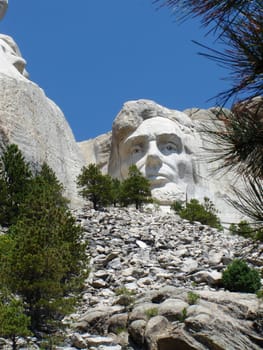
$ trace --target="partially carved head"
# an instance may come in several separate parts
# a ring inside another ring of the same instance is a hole
[[[130,165],[135,164],[145,177],[149,179],[151,184],[153,195],[162,199],[176,200],[177,199],[185,200],[187,193],[192,197],[198,180],[194,159],[194,150],[196,150],[198,141],[194,132],[191,119],[185,114],[181,112],[168,110],[151,101],[143,100],[127,102],[124,107],[115,120],[113,125],[112,146],[109,167],[109,174],[115,177],[122,179],[127,177]]]
[[[2,59],[9,64],[10,64],[15,67],[17,71],[25,77],[28,77],[28,74],[25,68],[26,64],[26,60],[22,57],[21,53],[17,45],[14,40],[10,36],[2,34],[0,34],[0,58]]]

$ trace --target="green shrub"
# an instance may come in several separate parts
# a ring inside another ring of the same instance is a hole
[[[126,327],[122,327],[120,326],[116,328],[115,332],[118,336],[119,335],[123,333],[127,332],[127,328]]]
[[[189,220],[191,222],[198,221],[201,223],[221,230],[222,228],[220,221],[216,214],[217,214],[217,210],[216,210],[214,205],[210,199],[206,197],[204,199],[204,203],[202,204],[201,205],[197,199],[191,199],[189,203],[186,204],[185,208],[179,210],[179,214],[181,218]]]
[[[245,261],[236,258],[233,262],[228,265],[222,276],[222,281],[224,288],[229,290],[233,292],[237,292],[254,293],[260,289],[261,283],[260,279],[260,275],[258,271],[254,269],[249,267]]]
[[[118,296],[122,295],[133,296],[137,293],[136,292],[127,288],[124,286],[118,288],[116,288],[115,293]]]
[[[187,317],[187,309],[185,308],[184,307],[181,313],[178,317],[178,321],[181,323],[183,323]]]
[[[262,228],[258,230],[255,234],[255,239],[260,241],[263,242],[263,226]]]
[[[196,303],[200,297],[199,295],[195,293],[190,291],[189,293],[188,291],[187,300],[190,305],[196,304]]]
[[[16,298],[12,295],[8,294],[4,296],[0,294],[0,336],[6,338],[10,339],[12,342],[12,349],[17,349],[17,342],[20,337],[25,338],[31,335],[29,328],[30,324],[30,317],[26,316],[24,306],[21,300]]]
[[[117,288],[116,288],[115,292],[116,296],[119,296],[118,300],[118,304],[124,306],[129,306],[133,304],[135,299],[134,300],[135,293],[136,295],[135,291],[130,290],[124,286],[121,287]]]
[[[175,211],[176,213],[180,212],[183,208],[183,206],[182,202],[178,201],[174,201],[171,205],[171,209]]]
[[[156,308],[151,308],[147,310],[146,309],[145,313],[148,319],[149,319],[158,315],[158,309]]]

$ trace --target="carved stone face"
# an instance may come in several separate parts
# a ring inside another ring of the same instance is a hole
[[[0,43],[1,48],[7,59],[11,64],[15,66],[20,73],[22,73],[26,63],[24,59],[18,55],[17,54],[9,44],[3,40],[1,40]]]
[[[121,176],[125,179],[128,175],[128,170],[130,165],[135,164],[145,177],[149,179],[151,183],[152,189],[163,187],[170,184],[176,184],[177,190],[184,185],[181,189],[184,193],[186,184],[193,183],[193,173],[192,158],[190,149],[186,143],[188,138],[181,130],[177,123],[166,118],[159,117],[155,117],[142,122],[139,127],[122,142],[119,148],[120,156]]]
[[[21,55],[19,49],[16,44],[12,38],[6,35],[0,34],[0,54],[2,58],[3,59],[7,62],[12,65],[16,68],[18,72],[27,77],[27,73],[25,69],[26,63],[26,62]]]

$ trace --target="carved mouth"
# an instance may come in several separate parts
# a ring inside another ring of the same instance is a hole
[[[151,180],[160,179],[162,178],[167,179],[167,175],[160,173],[156,173],[158,174],[146,174],[147,179]]]
[[[151,187],[156,187],[161,186],[165,184],[170,181],[167,177],[166,175],[162,174],[153,174],[155,175],[150,174],[146,176],[148,177],[147,178],[150,182],[151,183]]]

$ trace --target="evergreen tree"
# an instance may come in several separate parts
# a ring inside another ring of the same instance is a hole
[[[17,349],[17,337],[26,337],[32,333],[29,331],[30,319],[29,317],[25,315],[25,311],[21,300],[10,295],[6,296],[1,295],[0,302],[0,336],[4,338],[10,339],[12,342],[12,349],[15,350]]]
[[[9,226],[15,222],[19,212],[19,206],[25,195],[27,188],[29,182],[32,176],[29,166],[29,164],[25,162],[24,158],[21,152],[16,145],[12,144],[6,147],[6,149],[1,157],[0,162],[0,224],[4,226]]]
[[[149,180],[144,177],[138,169],[136,165],[131,165],[129,171],[128,178],[124,180],[121,186],[121,201],[124,205],[135,204],[136,209],[139,209],[143,203],[148,203],[151,199],[151,193],[150,184]]]
[[[90,200],[93,204],[95,210],[97,210],[100,206],[104,206],[112,202],[112,183],[110,175],[103,175],[98,167],[94,164],[91,164],[87,167],[83,167],[81,173],[77,179],[77,184],[80,189],[80,193],[85,199]]]
[[[114,206],[115,208],[117,204],[118,203],[120,202],[121,184],[120,179],[114,178],[112,179],[111,190],[111,200]]]
[[[83,241],[83,230],[78,226],[67,208],[61,192],[62,188],[51,169],[44,165],[40,173],[31,180],[29,191],[20,207],[20,212],[17,222],[9,230],[9,235],[12,239],[12,248],[8,255],[8,263],[3,266],[9,274],[6,278],[8,288],[14,293],[20,296],[27,306],[28,314],[31,319],[31,330],[50,330],[51,325],[55,326],[60,320],[71,308],[75,300],[73,296],[79,291],[86,274],[88,261],[85,253],[86,245]]]

